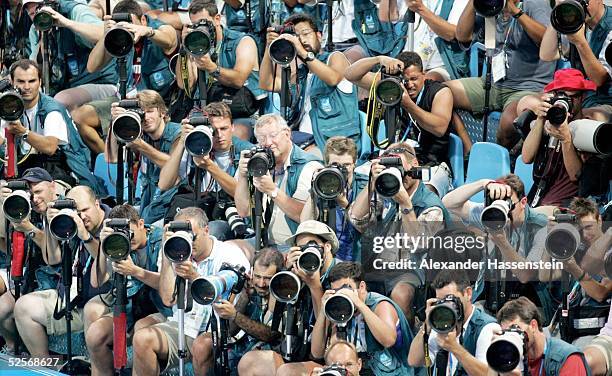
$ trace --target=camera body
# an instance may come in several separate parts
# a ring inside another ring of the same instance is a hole
[[[572,113],[573,109],[572,102],[571,98],[565,95],[556,95],[548,101],[552,106],[547,112],[546,116],[546,120],[551,124],[558,127],[565,121],[568,115]]]
[[[324,248],[313,241],[309,241],[307,244],[300,246],[301,253],[297,260],[297,265],[299,269],[308,274],[311,275],[321,268],[322,264]]]
[[[202,305],[209,305],[221,298],[227,299],[230,293],[237,294],[243,290],[246,279],[246,269],[242,266],[235,266],[227,263],[223,263],[218,273],[214,276],[200,277],[193,281],[191,289],[192,296],[195,301]]]
[[[53,202],[53,208],[59,210],[58,214],[49,222],[49,231],[54,238],[60,241],[67,241],[76,236],[78,229],[76,224],[72,216],[74,214],[77,207],[76,202],[72,199],[59,199]]]
[[[205,55],[211,51],[214,51],[216,46],[216,29],[214,24],[211,20],[203,19],[196,23],[188,26],[190,30],[183,40],[183,45],[189,54],[198,57]],[[212,59],[216,61],[216,58]]]
[[[524,370],[524,356],[528,341],[527,334],[516,325],[514,325],[509,328],[502,330],[502,334],[493,339],[487,351],[486,356],[487,362],[490,368],[499,373],[508,373],[519,367],[520,372]]]
[[[375,190],[380,196],[388,198],[392,197],[399,192],[400,188],[403,183],[403,177],[405,173],[401,157],[399,155],[389,154],[380,158],[379,164],[385,166],[385,170],[383,170],[375,180]]]
[[[316,196],[324,200],[334,200],[346,190],[348,182],[348,170],[342,165],[335,163],[333,163],[328,166],[318,171],[313,175],[312,186],[314,192]]]
[[[3,211],[6,218],[12,222],[20,222],[28,218],[31,212],[31,196],[29,190],[29,186],[27,182],[23,180],[13,180],[7,182],[6,187],[13,191],[10,195],[6,197],[3,203]]]
[[[32,22],[37,30],[43,32],[48,31],[52,29],[54,25],[54,20],[52,14],[45,10],[42,10],[43,7],[49,7],[58,12],[59,6],[58,1],[52,0],[44,0],[43,2],[38,4],[34,17]]]
[[[249,160],[247,166],[248,171],[250,176],[257,177],[265,176],[268,172],[273,170],[275,166],[275,157],[271,149],[266,147],[259,146],[255,146],[245,155]]]
[[[114,57],[119,58],[127,56],[133,48],[134,44],[134,36],[130,31],[119,25],[116,25],[107,31],[104,37],[104,47],[109,54]],[[114,13],[111,19],[116,22],[126,22],[131,23],[132,21],[131,14],[127,13]]]
[[[126,218],[114,218],[107,221],[106,226],[113,229],[113,233],[110,234],[102,241],[101,246],[103,252],[111,261],[118,261],[125,260],[129,255],[131,248],[131,241],[133,234],[129,227],[130,221]]]
[[[163,241],[162,248],[165,255],[172,263],[179,263],[190,259],[191,257],[194,237],[192,232],[191,223],[188,221],[171,221],[168,225],[167,230],[175,233]]]
[[[349,376],[349,374],[346,368],[340,366],[334,365],[330,366],[328,366],[324,367],[319,376]]]
[[[194,128],[187,136],[185,140],[185,148],[190,155],[200,157],[209,155],[213,147],[213,130],[211,127],[209,118],[205,116],[194,116],[189,119],[190,125],[194,126]]]
[[[0,80],[0,119],[7,121],[14,121],[21,118],[25,110],[24,103],[18,89],[16,89],[8,78]]]
[[[445,297],[436,301],[432,306],[431,310],[427,316],[427,325],[437,332],[440,333],[448,333],[456,329],[457,326],[462,324],[465,317],[463,305],[459,298],[451,294],[450,294]]]
[[[126,143],[134,142],[142,136],[142,123],[144,119],[144,112],[140,106],[138,99],[126,99],[119,101],[118,106],[125,109],[127,111],[119,115],[112,121],[112,132],[119,142]]]
[[[384,66],[381,75],[381,80],[376,83],[375,93],[376,99],[386,107],[391,107],[400,103],[406,82],[403,76],[403,72],[399,72],[394,74],[385,73]]]

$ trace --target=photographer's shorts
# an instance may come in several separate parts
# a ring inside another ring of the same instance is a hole
[[[517,101],[523,97],[529,95],[536,95],[539,97],[539,93],[531,91],[519,90],[508,88],[501,88],[493,84],[490,93],[490,111],[503,111],[512,101]],[[484,109],[485,90],[484,87],[484,78],[478,77],[460,79],[459,81],[463,86],[472,108],[472,112],[476,114],[482,114]]]
[[[452,176],[451,170],[448,165],[444,161],[440,164],[435,166],[430,166],[430,180],[424,184],[431,186],[436,189],[437,193],[440,198],[447,194],[451,189],[453,189],[451,176]]]
[[[391,279],[384,282],[385,285],[386,295],[390,296],[391,293],[397,284],[407,284],[412,286],[416,290],[422,283],[421,279],[414,271],[408,271],[396,276]]]
[[[31,293],[31,295],[35,295],[43,300],[43,305],[44,313],[47,319],[46,328],[47,335],[61,335],[67,332],[65,316],[58,320],[54,320],[54,311],[57,303],[58,305],[59,303],[58,310],[63,310],[64,302],[58,303],[58,299],[57,290],[53,289],[37,291]],[[83,308],[76,308],[72,310],[71,331],[74,333],[83,331],[84,327],[83,322]],[[73,283],[73,287],[77,284]]]
[[[162,372],[165,372],[174,367],[178,367],[179,363],[178,344],[179,335],[178,324],[177,322],[168,321],[162,323],[156,324],[150,327],[160,330],[166,336],[168,347],[168,356],[166,366]],[[186,335],[185,336],[185,344],[186,356],[185,361],[189,361],[191,358],[191,349],[194,339]]]
[[[602,335],[598,335],[585,347],[594,347],[598,349],[604,356],[606,360],[606,364],[607,370],[606,376],[612,376],[612,336]]]
[[[13,290],[14,288],[14,282],[12,281],[9,282],[8,274],[6,269],[5,268],[1,268],[3,269],[0,269],[0,279],[3,283],[6,290],[8,291],[10,285],[10,289]]]
[[[105,139],[108,134],[110,128],[111,116],[111,107],[112,103],[119,102],[119,98],[116,96],[110,96],[100,100],[96,100],[86,103],[94,108],[99,118],[101,126],[100,131],[103,139]]]

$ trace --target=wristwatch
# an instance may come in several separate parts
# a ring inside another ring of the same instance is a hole
[[[410,208],[403,208],[402,207],[401,212],[403,215],[407,215],[414,211],[414,208],[412,207]]]
[[[302,60],[306,63],[315,60],[315,55],[312,51],[308,51],[310,52],[307,52],[306,57]]]
[[[517,19],[521,17],[524,13],[525,12],[521,9],[522,10],[518,10],[520,11],[512,16],[515,19]]]
[[[30,131],[28,128],[25,133],[22,136],[22,140],[27,141],[28,136],[29,136]]]
[[[273,199],[276,199],[278,195],[279,191],[279,189],[277,186],[274,190],[274,191],[271,192],[269,196]]]
[[[213,78],[218,79],[219,79],[220,75],[220,71],[221,67],[217,64],[216,70],[211,73],[211,74]]]
[[[90,232],[89,234],[89,238],[85,240],[83,240],[83,243],[87,244],[91,243],[94,239],[93,235]]]

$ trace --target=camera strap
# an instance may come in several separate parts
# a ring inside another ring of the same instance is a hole
[[[189,73],[187,63],[188,65],[188,59],[187,54],[182,50],[179,54],[179,59],[181,78],[183,82],[183,87],[186,94],[190,99],[194,99],[192,97],[191,88],[189,84]]]

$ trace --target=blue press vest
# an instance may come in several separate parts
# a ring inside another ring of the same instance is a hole
[[[442,210],[444,223],[449,225],[451,222],[451,218],[450,214],[443,204],[441,200],[437,195],[426,188],[424,182],[419,182],[419,185],[412,198],[412,203],[414,208],[415,216],[419,216],[425,209],[432,207],[438,207]],[[385,217],[383,221],[388,222],[394,220],[397,213],[396,205],[392,205]]]
[[[260,0],[249,0],[250,4],[251,22],[252,30],[248,29],[246,3],[239,9],[235,9],[226,3],[224,7],[227,27],[236,31],[247,33],[251,31],[256,33],[261,32],[264,26],[260,16]],[[264,16],[266,16],[265,9],[264,10]],[[265,7],[265,0],[264,5]]]
[[[596,58],[598,58],[608,35],[612,28],[612,7],[608,6],[605,6],[604,14],[601,19],[592,32],[589,41],[589,45]],[[612,104],[612,83],[609,77],[608,79],[602,86],[598,87],[595,93],[591,92],[584,101],[583,106],[584,108],[605,104]]]
[[[317,161],[321,162],[321,160],[317,157],[300,149],[297,145],[293,144],[292,151],[290,157],[290,165],[286,171],[287,177],[287,183],[285,189],[285,193],[290,197],[292,197],[296,190],[302,170],[307,163],[313,161]],[[285,218],[292,233],[297,232],[298,223],[294,221],[285,214]]]
[[[584,355],[579,348],[559,339],[547,337],[546,342],[546,349],[543,367],[545,371],[545,376],[558,376],[565,362],[570,355],[579,354],[584,364],[586,370],[587,376],[591,376],[591,371],[584,357]]]
[[[361,262],[361,233],[355,229],[346,216],[348,215],[347,211],[345,210],[338,209],[338,212],[342,211],[341,215],[343,216],[343,222],[337,220],[336,227],[336,231],[338,236],[338,240],[341,241],[340,237],[343,231],[350,231],[351,247],[351,253],[352,251],[351,260],[354,261]],[[362,190],[368,185],[369,177],[366,175],[354,173],[353,181],[351,189],[351,195],[348,199],[350,204],[354,201]],[[336,255],[338,257],[341,250],[340,248]],[[342,248],[342,242],[339,247]]]
[[[495,318],[477,308],[474,307],[470,321],[463,335],[463,341],[462,345],[471,355],[475,356],[476,354],[477,341],[484,326],[488,324],[496,322]],[[456,369],[454,376],[467,376],[467,373],[460,363]]]
[[[444,67],[447,71],[452,79],[456,79],[465,78],[470,76],[469,65],[469,55],[460,45],[455,39],[449,42],[440,37],[436,37],[434,41],[444,63]],[[441,10],[439,16],[446,21],[450,14],[454,1],[452,0],[443,0]]]
[[[362,48],[367,52],[370,57],[374,56],[383,55],[395,57],[404,49],[408,27],[408,23],[401,21],[394,24],[389,22],[381,22],[378,16],[378,9],[376,5],[369,0],[354,0],[354,18],[351,24],[354,32]]]
[[[236,52],[238,45],[243,38],[246,37],[253,38],[246,34],[224,27],[223,30],[223,37],[221,51],[219,58],[219,65],[224,68],[233,69],[236,63]],[[259,87],[259,72],[255,71],[251,71],[245,83],[245,85],[257,99],[262,99],[268,94]]]

